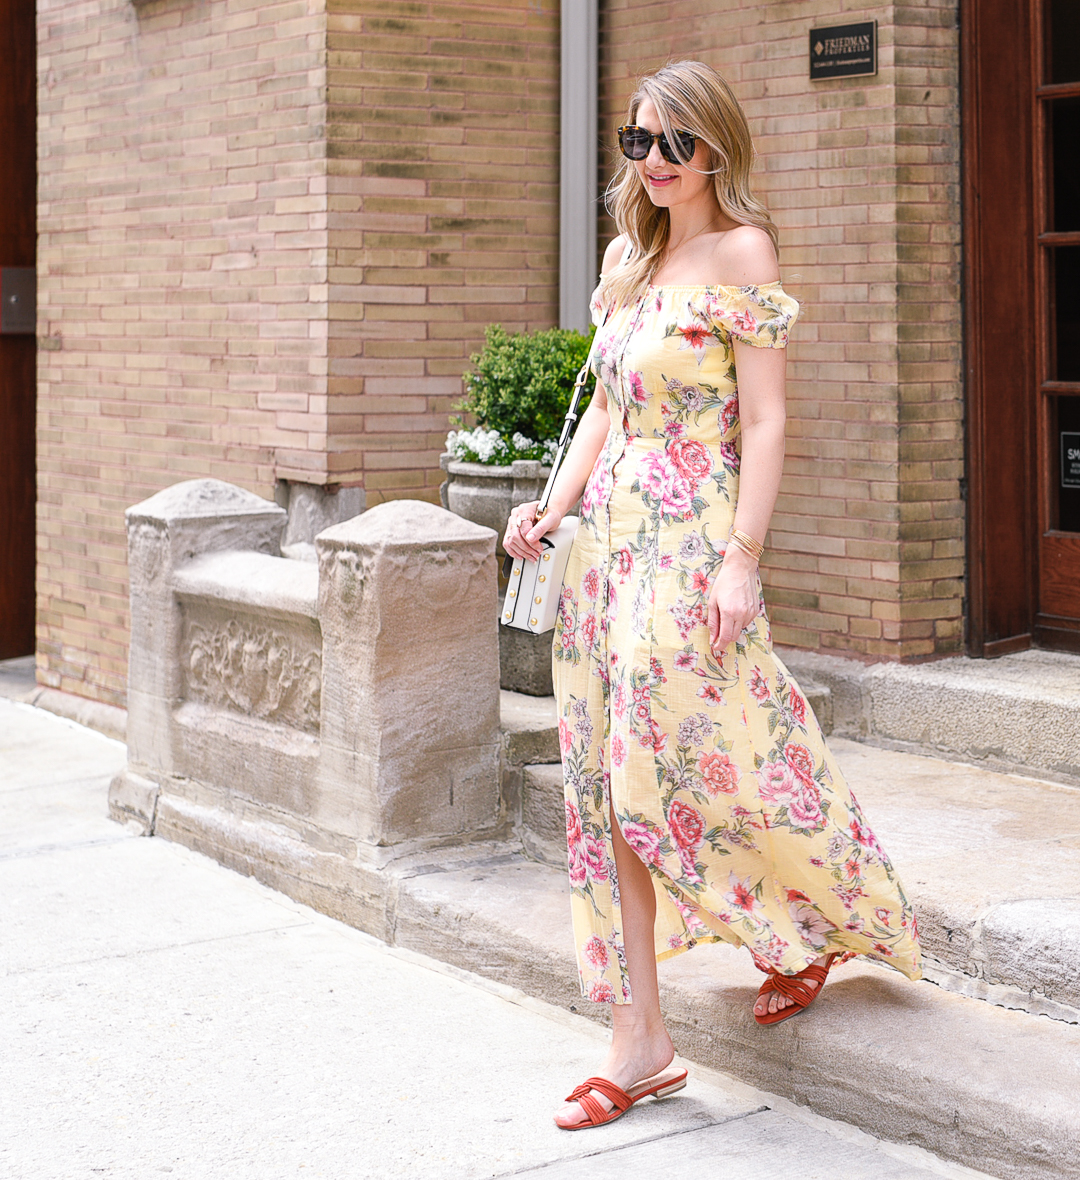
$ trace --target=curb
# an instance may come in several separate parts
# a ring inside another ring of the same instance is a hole
[[[7,699],[41,708],[58,716],[95,730],[110,738],[122,742],[126,742],[127,710],[35,683],[33,665],[22,668],[12,668],[18,661],[3,661],[8,667],[0,669],[0,698]]]

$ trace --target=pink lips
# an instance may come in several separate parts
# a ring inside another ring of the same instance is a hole
[[[674,182],[677,176],[667,176],[659,177],[647,174],[649,183],[654,186],[659,187],[664,187]]]

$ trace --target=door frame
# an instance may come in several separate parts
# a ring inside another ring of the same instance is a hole
[[[0,334],[0,437],[3,447],[0,463],[0,659],[29,655],[35,647],[36,339],[32,334]],[[34,267],[36,248],[36,5],[21,0],[0,0],[0,59],[4,66],[0,79],[0,159],[5,167],[0,187],[0,267]]]
[[[1031,244],[1034,230],[1031,103],[1032,71],[1030,4],[1010,0],[961,0],[961,100],[967,567],[968,651],[974,656],[996,656],[1031,647],[1037,595],[1037,516],[1031,396],[1034,388],[1035,302],[1021,293],[1036,291]]]

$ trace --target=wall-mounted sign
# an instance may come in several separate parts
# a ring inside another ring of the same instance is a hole
[[[1061,487],[1066,488],[1080,488],[1080,432],[1060,432],[1061,445]]]
[[[873,75],[877,73],[877,21],[858,23],[810,30],[809,40],[810,80],[814,81],[842,77]]]

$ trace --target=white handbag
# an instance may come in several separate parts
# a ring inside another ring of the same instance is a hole
[[[501,619],[503,625],[540,634],[555,628],[562,586],[570,552],[579,522],[578,516],[566,516],[557,528],[539,540],[543,551],[539,561],[513,559]]]
[[[500,617],[502,625],[539,634],[555,628],[564,576],[573,542],[579,523],[578,516],[565,516],[557,528],[540,538],[542,553],[538,562],[507,557],[504,567],[510,578]],[[552,467],[537,509],[537,519],[546,510],[552,490],[578,419],[578,407],[590,370],[596,339],[595,334],[587,358],[577,376],[569,408],[563,424]]]

